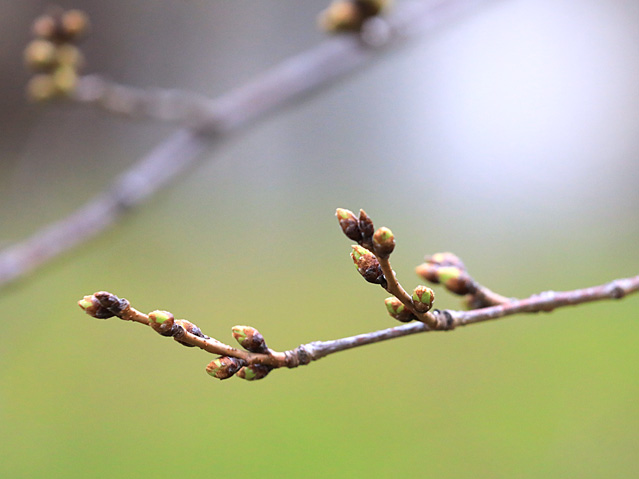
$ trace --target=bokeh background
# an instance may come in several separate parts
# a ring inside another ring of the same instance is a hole
[[[103,288],[126,297],[140,310],[167,309],[198,324],[207,334],[229,342],[231,325],[255,325],[275,349],[393,326],[382,304],[385,293],[360,279],[349,258],[349,245],[333,217],[335,207],[365,208],[377,223],[392,228],[398,240],[393,266],[408,289],[418,283],[412,271],[424,254],[450,249],[463,257],[475,278],[509,297],[587,286],[638,273],[639,195],[639,3],[628,0],[497,0],[412,42],[308,100],[250,128],[208,153],[201,164],[102,236],[0,292],[0,476],[8,478],[227,477],[313,477],[564,478],[636,477],[639,473],[639,348],[639,297],[560,310],[548,315],[522,316],[443,334],[420,335],[340,353],[303,368],[276,371],[262,382],[214,381],[203,371],[211,356],[178,346],[135,324],[90,319],[75,304],[84,295]],[[93,35],[84,43],[90,70],[130,85],[185,88],[214,97],[323,39],[313,23],[326,2],[290,0],[133,0],[114,2],[64,0],[60,5],[85,9],[93,17]],[[32,19],[44,10],[45,2],[0,0],[0,241],[5,247],[74,210],[170,133],[171,127],[122,119],[75,105],[30,106],[24,99],[21,54]],[[458,301],[441,291],[438,307],[458,307]]]

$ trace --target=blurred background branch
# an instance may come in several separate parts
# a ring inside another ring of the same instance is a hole
[[[409,2],[401,5],[384,22],[382,39],[366,42],[358,35],[345,35],[327,40],[319,46],[285,61],[242,87],[234,90],[214,101],[207,101],[201,96],[185,92],[162,93],[117,85],[95,76],[78,79],[77,91],[71,94],[74,100],[103,108],[110,112],[156,120],[181,123],[193,127],[191,131],[181,131],[172,135],[129,169],[109,188],[67,218],[47,226],[30,237],[0,252],[0,287],[26,274],[49,260],[95,236],[114,223],[123,214],[175,179],[177,175],[193,165],[203,151],[210,147],[224,135],[236,130],[267,113],[330,83],[375,57],[387,47],[400,44],[407,38],[439,26],[459,14],[488,0],[444,0],[435,2]]]

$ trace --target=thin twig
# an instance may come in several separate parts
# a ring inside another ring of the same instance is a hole
[[[177,121],[186,121],[192,128],[174,133],[114,182],[111,187],[63,220],[50,224],[23,241],[0,252],[0,288],[69,250],[96,236],[115,223],[124,213],[145,200],[163,186],[175,180],[179,173],[193,166],[201,154],[229,133],[324,86],[332,84],[335,80],[378,56],[389,47],[399,46],[405,40],[433,29],[474,7],[495,0],[441,0],[436,2],[400,3],[387,20],[388,34],[382,41],[364,42],[359,36],[341,36],[329,39],[317,47],[288,60],[244,86],[205,104],[205,108],[194,110],[175,108],[183,112],[173,117]],[[115,110],[113,101],[107,101],[101,96],[99,87],[89,94],[92,79],[86,78],[80,82],[81,92],[76,99],[101,105],[105,108]],[[164,108],[155,109],[145,105],[135,113],[151,118]],[[187,101],[178,95],[187,104],[193,104],[192,97]],[[169,104],[176,107],[172,99]],[[160,119],[168,117],[163,113]]]
[[[385,289],[392,294],[404,304],[414,315],[418,319],[432,329],[438,329],[438,320],[432,313],[428,312],[423,313],[416,310],[410,295],[406,291],[398,281],[390,263],[389,256],[382,256],[376,255],[376,257],[386,280],[386,284]]]
[[[383,341],[425,332],[436,331],[423,322],[416,321],[403,325],[330,341],[317,341],[301,345],[294,349],[282,352],[270,350],[266,353],[250,352],[234,348],[208,336],[192,334],[182,327],[173,325],[170,331],[164,332],[163,336],[172,336],[176,341],[200,348],[210,353],[236,358],[248,365],[263,365],[272,368],[292,368],[315,361],[331,354]],[[557,308],[601,300],[622,298],[627,295],[639,291],[639,275],[630,278],[620,279],[601,285],[588,288],[562,292],[549,291],[520,300],[513,300],[505,304],[468,311],[443,310],[434,312],[437,320],[453,320],[449,330],[457,326],[465,326],[521,313],[533,313],[552,310]],[[107,292],[100,292],[86,298],[79,303],[88,314],[98,317],[107,317],[96,313],[96,305],[100,300],[105,308],[114,303],[118,305],[117,309],[111,308],[109,315],[150,325],[149,316],[132,308],[127,301]]]

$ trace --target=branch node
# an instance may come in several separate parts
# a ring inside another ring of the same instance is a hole
[[[616,280],[609,283],[605,288],[606,293],[610,295],[611,298],[616,299],[621,299],[627,294],[625,290],[621,285],[619,280]]]

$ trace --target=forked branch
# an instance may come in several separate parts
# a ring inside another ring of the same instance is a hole
[[[440,283],[453,294],[462,295],[470,310],[431,310],[435,293],[429,288],[420,284],[410,296],[399,282],[390,266],[389,258],[395,247],[395,239],[391,231],[384,227],[374,232],[373,222],[362,209],[358,218],[349,210],[337,209],[337,217],[343,232],[357,243],[351,255],[359,273],[370,283],[378,284],[395,295],[385,301],[388,312],[394,318],[407,324],[386,329],[328,341],[315,341],[287,351],[279,352],[268,348],[263,337],[256,329],[249,326],[233,326],[232,334],[243,349],[238,349],[206,335],[194,324],[185,320],[176,320],[170,312],[156,310],[146,315],[133,308],[127,300],[103,291],[85,297],[78,303],[87,314],[100,319],[114,317],[147,325],[163,336],[171,337],[183,346],[196,347],[219,356],[207,365],[207,373],[219,379],[226,379],[234,375],[249,380],[262,379],[273,369],[295,367],[308,364],[330,354],[378,342],[424,332],[451,330],[459,326],[464,326],[521,313],[548,312],[561,307],[608,299],[619,299],[639,290],[639,275],[588,288],[562,292],[547,291],[524,299],[508,299],[480,285],[469,275],[460,259],[451,253],[439,253],[428,257],[416,270],[421,277],[433,283]]]

